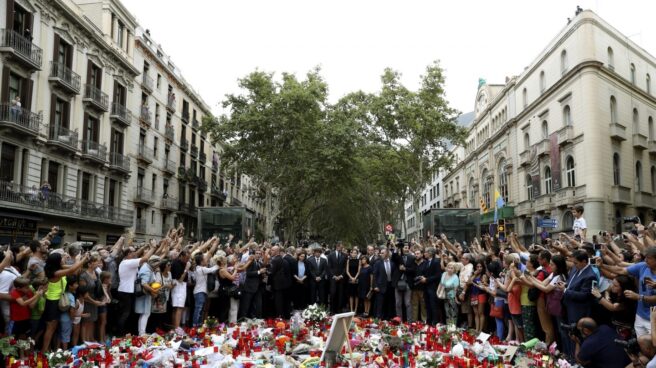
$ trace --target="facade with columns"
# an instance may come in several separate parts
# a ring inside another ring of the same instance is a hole
[[[504,85],[481,84],[475,101],[476,116],[464,149],[464,158],[444,179],[446,206],[479,208],[481,198],[489,210],[482,217],[482,232],[492,222],[495,189],[503,196],[507,206],[499,213],[506,221],[508,230],[516,232],[528,242],[542,229],[537,228],[538,219],[548,217],[558,219],[558,228],[545,230],[555,232],[570,232],[574,221],[570,208],[575,204],[583,204],[590,235],[602,230],[622,231],[623,216],[639,216],[643,222],[654,221],[654,206],[656,202],[656,139],[652,120],[656,113],[656,98],[650,74],[656,74],[656,59],[591,11],[583,11],[571,21],[520,75],[508,79]]]
[[[134,228],[138,239],[161,237],[168,226],[183,222],[190,233],[195,231],[198,206],[220,206],[238,201],[263,216],[264,207],[244,191],[233,189],[243,181],[224,179],[220,169],[220,147],[212,145],[199,130],[201,119],[211,111],[159,46],[155,45],[124,6],[118,0],[7,0],[6,7],[0,7],[0,66],[2,70],[0,95],[0,244],[25,241],[47,233],[54,224],[67,231],[62,241],[86,241],[112,244],[128,228]]]

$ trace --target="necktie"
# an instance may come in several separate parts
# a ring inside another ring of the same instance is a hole
[[[316,263],[318,267],[320,263],[320,262],[318,257],[316,257]]]
[[[336,260],[339,261],[339,252],[336,252]]]
[[[387,260],[385,261],[385,265],[387,276],[387,280],[388,282],[391,281],[390,269],[389,260]]]

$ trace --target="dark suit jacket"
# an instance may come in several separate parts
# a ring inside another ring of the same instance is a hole
[[[346,264],[348,256],[344,252],[340,253],[338,262],[337,257],[335,251],[331,251],[327,257],[328,265],[328,277],[331,281],[334,276],[342,276],[344,281],[346,277]]]
[[[316,257],[312,256],[307,259],[310,265],[309,272],[309,276],[311,276],[311,282],[315,282],[316,277],[320,277],[323,281],[326,277],[327,273],[328,265],[326,260],[320,257],[319,259],[319,263],[318,265],[315,258]]]
[[[394,253],[392,259],[395,264],[399,265],[399,269],[394,278],[393,283],[395,286],[404,275],[409,287],[412,287],[414,284],[414,279],[416,275],[417,270],[417,266],[415,262],[415,256],[410,254],[405,255],[405,262],[403,261],[404,256],[400,254]],[[405,265],[405,271],[400,271],[400,265]]]
[[[289,265],[283,258],[281,255],[271,258],[270,267],[270,276],[272,283],[273,290],[277,291],[281,290],[285,290],[291,286],[291,273]]]
[[[429,260],[425,260],[424,263],[423,273],[419,276],[424,276],[427,280],[424,286],[429,290],[436,290],[441,279],[442,271],[439,258],[433,258],[430,262],[430,267],[429,264]]]
[[[387,274],[385,268],[385,263],[382,259],[376,263],[373,269],[373,287],[379,289],[379,292],[384,293],[387,291],[387,287],[388,283],[387,278]],[[394,280],[398,273],[398,268],[393,261],[390,260],[390,265],[391,279]]]
[[[312,276],[310,272],[310,268],[311,266],[307,258],[303,261],[305,268],[305,276],[308,277],[304,280],[303,285],[308,285],[309,280],[313,277]],[[299,266],[298,266],[301,261],[295,260],[292,270],[292,278],[293,284],[299,285],[294,277],[294,276],[298,276],[298,272]]]
[[[566,308],[568,317],[568,323],[573,323],[578,322],[578,319],[590,315],[592,306],[593,296],[591,295],[592,281],[598,279],[591,266],[588,266],[577,275],[576,268],[572,269],[568,278],[569,282],[563,296],[563,302]]]
[[[258,275],[258,270],[263,267],[263,262],[258,266],[257,262],[253,261],[246,269],[246,277],[243,286],[243,291],[246,292],[253,293],[257,292],[262,284],[262,275]]]

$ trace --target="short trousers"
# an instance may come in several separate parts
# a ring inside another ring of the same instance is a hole
[[[42,317],[45,322],[56,321],[60,319],[61,312],[59,309],[59,300],[48,300],[47,298],[45,305],[44,311]]]
[[[481,304],[485,304],[487,300],[487,294],[483,293],[476,295],[472,295],[470,300],[470,304],[473,306],[475,306]]]
[[[107,306],[105,305],[106,306],[101,306],[97,307],[97,314],[100,314],[107,313]]]
[[[17,321],[13,321],[12,334],[15,336],[26,334],[31,330],[31,321],[32,320],[28,319],[27,320]]]
[[[511,314],[511,316],[513,323],[516,328],[523,328],[523,322],[522,315],[520,314]]]
[[[183,308],[185,307],[185,303],[187,296],[186,284],[176,284],[174,288],[172,289],[171,294],[171,299],[172,307]]]
[[[65,343],[69,343],[71,340],[71,338],[73,327],[72,321],[70,319],[66,321],[60,321],[60,336],[61,342]]]

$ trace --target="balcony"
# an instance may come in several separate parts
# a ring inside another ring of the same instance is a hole
[[[70,68],[63,64],[52,61],[50,64],[51,68],[50,74],[48,80],[53,83],[53,85],[68,93],[76,95],[80,93],[81,80],[79,75],[72,71]]]
[[[130,170],[130,161],[128,157],[116,152],[110,152],[110,156],[109,169],[122,173],[129,176]]]
[[[549,155],[551,150],[550,140],[548,139],[544,139],[542,140],[536,144],[536,152],[537,156],[542,156]]]
[[[174,175],[176,171],[176,162],[171,160],[165,159],[162,167],[162,171],[170,175]]]
[[[82,158],[87,160],[94,161],[100,164],[104,164],[107,160],[107,150],[106,146],[92,141],[81,141]]]
[[[617,204],[631,204],[631,188],[625,187],[618,185],[612,185],[611,188],[611,202]]]
[[[189,146],[188,147],[188,142],[185,138],[181,138],[180,143],[180,149],[183,151],[187,151]]]
[[[200,153],[199,151],[199,162],[202,162],[200,163],[205,164],[207,159],[206,153],[201,151]]]
[[[147,106],[142,106],[140,110],[140,114],[139,119],[140,123],[146,127],[150,127],[152,123],[152,115]]]
[[[0,206],[4,209],[8,209],[32,212],[40,214],[46,214],[62,218],[81,221],[93,222],[105,225],[126,226],[130,226],[133,218],[133,211],[109,206],[105,204],[97,203],[52,192],[45,194],[37,189],[36,185],[31,187],[23,186],[8,182],[0,182]]]
[[[96,109],[99,111],[106,112],[109,110],[109,99],[107,94],[103,93],[100,89],[95,86],[90,84],[86,84],[84,93],[83,102]]]
[[[194,144],[191,145],[190,153],[191,157],[196,158],[198,157],[198,146],[197,146]]]
[[[656,140],[652,139],[651,138],[648,142],[648,148],[649,154],[656,154]]]
[[[31,42],[31,40],[12,30],[6,29],[2,29],[0,32],[1,36],[0,41],[0,53],[4,53],[20,62],[23,66],[28,68],[30,71],[41,70],[42,58],[42,50],[37,46]]]
[[[558,207],[562,207],[571,206],[575,201],[576,191],[576,187],[565,187],[555,193],[555,205]]]
[[[148,76],[145,72],[142,76],[142,82],[141,86],[143,91],[149,94],[153,92],[154,88],[154,83],[153,79]]]
[[[154,204],[154,200],[153,193],[151,190],[146,189],[142,187],[137,187],[134,198],[133,197],[133,202],[143,204],[148,206]]]
[[[110,115],[110,119],[112,119],[122,124],[127,128],[131,123],[132,118],[132,114],[130,110],[129,110],[124,106],[117,102],[113,102]]]
[[[573,126],[569,125],[565,126],[558,131],[558,141],[560,145],[563,145],[568,144],[573,142],[574,136],[574,131]]]
[[[625,126],[618,123],[611,123],[610,126],[610,137],[615,140],[622,141],[626,140],[626,128]]]
[[[173,141],[174,139],[174,130],[173,126],[169,125],[168,124],[165,128],[165,139],[169,141]]]
[[[544,194],[534,199],[534,207],[536,212],[547,211],[551,209],[552,207],[552,195],[550,194]]]
[[[178,210],[178,199],[166,196],[163,196],[161,200],[160,205],[160,209],[164,211],[174,211]]]
[[[517,216],[532,216],[533,212],[533,201],[523,201],[518,204],[515,208],[515,213],[516,211]]]
[[[227,194],[219,189],[219,188],[213,185],[211,188],[211,192],[210,195],[220,200],[221,201],[225,201],[227,198]]]
[[[135,220],[135,233],[140,233],[144,234],[146,233],[147,225],[146,219],[143,218],[139,219],[139,218]]]
[[[634,148],[641,150],[643,150],[648,148],[647,137],[644,135],[640,133],[634,133],[632,137],[633,145]]]
[[[189,121],[189,116],[190,118],[189,112],[188,110],[184,110],[184,108],[181,114],[181,117],[184,122],[188,123]]]
[[[8,103],[0,104],[0,128],[11,130],[21,135],[25,135],[30,137],[34,137],[38,136],[42,119],[40,115],[33,113],[29,110],[12,105]]]
[[[194,118],[192,122],[192,129],[196,130],[200,129],[200,124],[198,120]]]
[[[656,202],[655,198],[651,193],[638,191],[634,191],[634,200],[633,202],[635,207],[640,208],[652,209],[652,208],[656,207]]]
[[[138,152],[137,159],[147,164],[151,164],[153,161],[154,154],[153,149],[149,148],[142,144],[141,143],[138,147]]]
[[[78,148],[78,132],[72,131],[68,128],[57,125],[50,124],[48,131],[49,131],[47,144],[48,144],[60,149],[71,152],[76,152]]]
[[[525,166],[529,165],[530,161],[530,152],[529,150],[525,150],[519,154],[519,166]]]
[[[198,180],[198,189],[200,193],[204,193],[206,192],[208,188],[208,184],[204,179],[200,178]]]
[[[169,94],[168,96],[166,108],[172,113],[174,113],[176,110],[176,99],[174,94]]]
[[[212,163],[212,169],[211,167],[212,172],[216,173],[218,170],[218,162],[214,161]]]
[[[457,192],[453,194],[452,198],[454,202],[460,202],[462,200],[462,196],[460,192]]]
[[[187,176],[187,172],[185,168],[186,167],[181,166],[179,167],[178,168],[178,180],[184,182],[185,182],[188,180]]]

